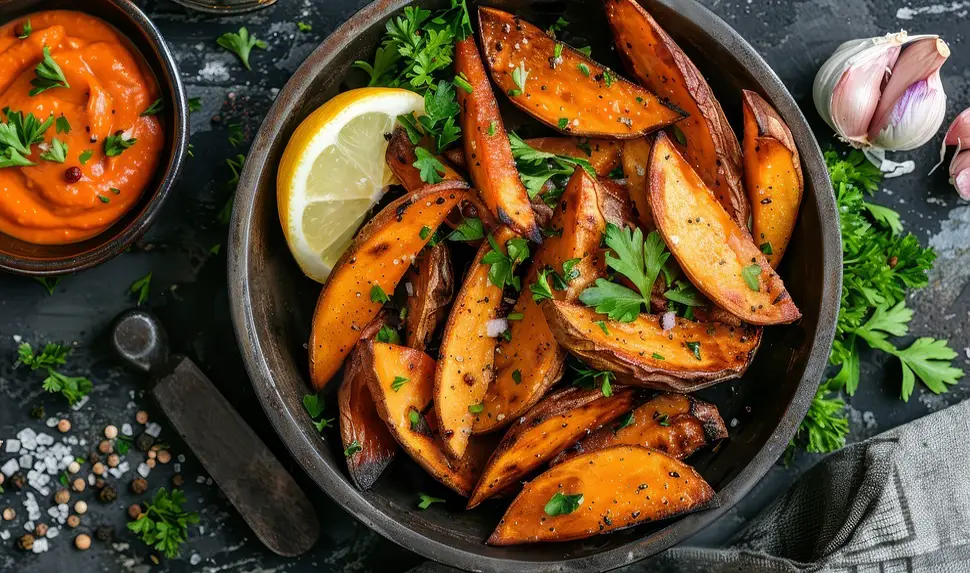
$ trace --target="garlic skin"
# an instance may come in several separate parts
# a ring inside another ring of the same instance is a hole
[[[840,137],[855,147],[863,149],[876,165],[901,175],[901,165],[885,159],[885,151],[900,151],[916,149],[931,140],[944,120],[947,99],[938,72],[951,53],[945,42],[934,35],[908,36],[905,31],[885,36],[846,42],[821,66],[813,86],[813,98],[820,115]],[[905,172],[911,171],[914,166],[907,166]]]

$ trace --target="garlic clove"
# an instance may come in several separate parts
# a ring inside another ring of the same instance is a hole
[[[967,108],[957,116],[951,124],[946,133],[944,140],[944,146],[952,146],[957,145],[961,139],[964,143],[963,148],[970,149],[970,108]]]
[[[929,141],[939,129],[945,113],[946,98],[939,75],[939,70],[950,54],[947,44],[936,36],[908,42],[892,69],[890,77],[882,91],[880,99],[868,129],[868,138],[875,145],[889,149],[898,150],[914,149]]]
[[[957,153],[951,162],[949,171],[950,177],[950,181],[957,190],[961,198],[965,200],[970,200],[970,149]]]
[[[813,100],[823,120],[845,140],[861,145],[866,143],[868,128],[879,101],[882,84],[888,71],[896,63],[901,47],[908,37],[905,31],[880,37],[849,41],[841,45],[831,57],[820,68],[813,85]]]

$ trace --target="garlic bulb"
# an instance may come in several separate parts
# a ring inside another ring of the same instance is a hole
[[[938,130],[944,118],[946,102],[939,71],[950,53],[946,43],[934,35],[909,36],[904,32],[879,37],[845,42],[823,65],[816,76],[813,88],[813,99],[820,114],[842,139],[859,148],[871,151],[867,154],[873,162],[881,161],[883,170],[898,165],[884,159],[884,152],[916,149],[929,141]]]
[[[943,162],[947,146],[956,146],[956,150],[950,164],[949,169],[950,182],[955,186],[961,198],[965,200],[970,200],[970,107],[958,115],[948,129],[941,147],[940,162],[933,169],[930,174]]]

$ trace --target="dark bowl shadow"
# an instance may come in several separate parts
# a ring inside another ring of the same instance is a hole
[[[378,0],[357,13],[312,53],[281,92],[257,135],[238,188],[230,234],[229,289],[234,327],[252,383],[264,409],[292,453],[318,485],[355,517],[391,540],[430,559],[468,570],[492,572],[605,571],[643,559],[689,537],[738,502],[780,457],[808,408],[825,367],[834,332],[841,285],[841,243],[835,202],[822,155],[806,121],[783,84],[754,50],[729,26],[693,0],[641,0],[707,76],[736,129],[740,126],[740,88],[755,90],[773,104],[791,128],[802,157],[806,186],[800,217],[781,274],[805,317],[795,325],[768,328],[756,360],[744,377],[701,392],[700,396],[716,403],[730,427],[730,439],[717,448],[689,459],[718,492],[719,506],[667,522],[644,525],[581,541],[513,547],[488,547],[483,542],[502,514],[505,504],[498,501],[466,513],[463,503],[407,460],[395,462],[369,491],[358,491],[347,476],[338,432],[318,434],[303,410],[301,397],[309,391],[306,347],[313,307],[321,286],[305,278],[290,256],[278,221],[275,192],[276,166],[290,135],[303,118],[329,98],[360,81],[350,67],[354,60],[371,58],[388,17],[407,4],[407,0]],[[523,0],[494,0],[481,3],[502,7],[544,26],[561,14],[572,23],[565,41],[590,43],[594,58],[620,70],[603,13],[581,0],[530,2]],[[418,491],[446,497],[450,501],[419,512],[416,507]],[[420,2],[426,6],[440,6],[445,2]],[[337,383],[327,389],[335,395]]]

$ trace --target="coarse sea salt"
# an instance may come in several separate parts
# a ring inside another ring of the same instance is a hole
[[[7,453],[18,453],[21,448],[21,444],[20,440],[16,439],[9,439],[4,443],[6,444],[5,451]]]
[[[121,431],[122,435],[131,436],[133,435],[133,429],[130,423],[124,423],[121,428]]]
[[[9,459],[4,465],[0,466],[0,472],[7,478],[11,477],[12,475],[20,469],[17,459]]]
[[[148,465],[144,463],[140,463],[136,470],[139,475],[144,478],[148,477],[151,471],[151,469]]]
[[[155,438],[156,438],[160,435],[162,428],[159,424],[153,422],[149,422],[145,428],[145,433]]]

